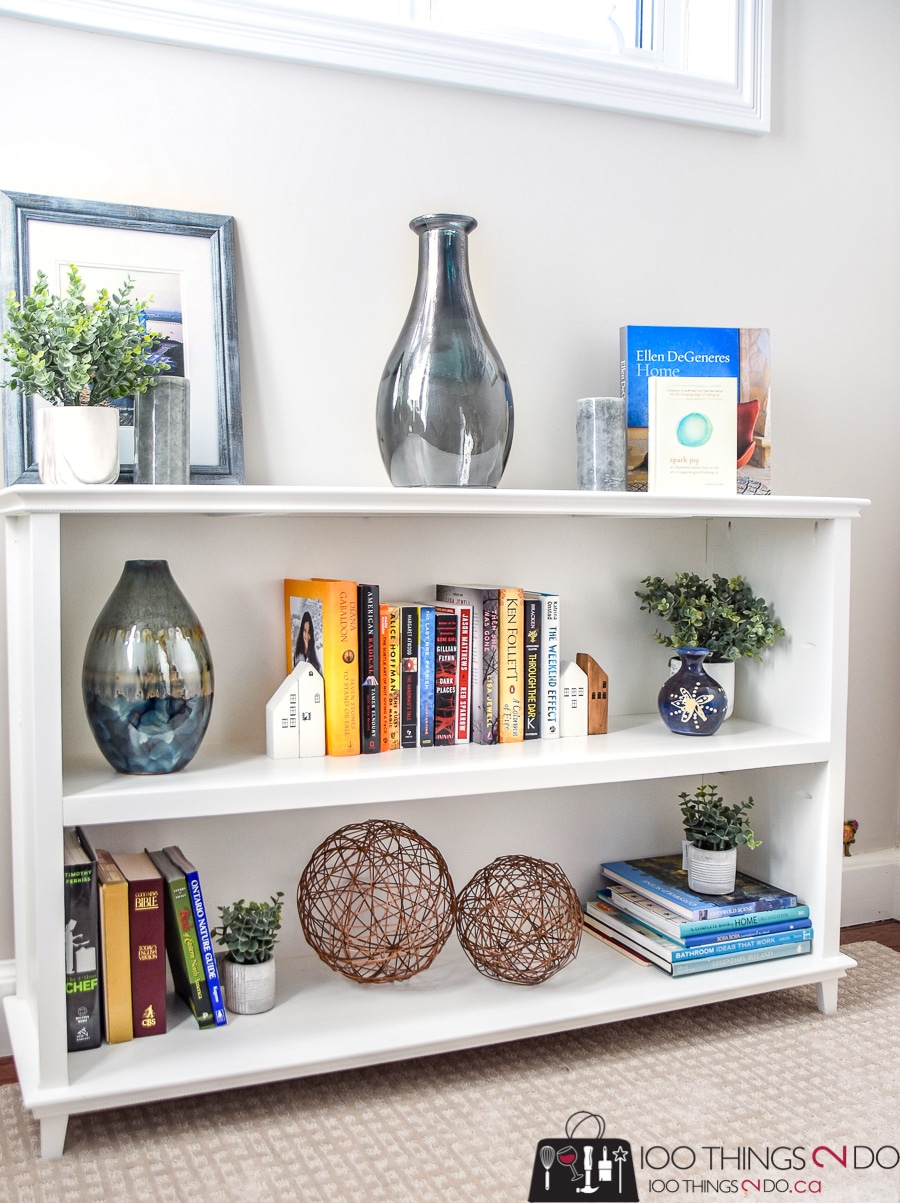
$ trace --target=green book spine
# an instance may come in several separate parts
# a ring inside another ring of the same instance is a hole
[[[176,992],[187,1003],[201,1028],[216,1027],[216,1021],[212,1006],[186,877],[164,852],[148,850],[148,854],[163,876],[166,883],[166,948]]]

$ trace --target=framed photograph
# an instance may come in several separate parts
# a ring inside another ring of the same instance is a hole
[[[129,276],[135,282],[135,296],[146,301],[146,328],[157,336],[157,351],[169,361],[171,373],[190,379],[191,428],[190,433],[191,483],[243,484],[243,448],[234,274],[234,222],[230,217],[0,191],[0,295],[21,298],[31,290],[39,269],[48,277],[51,293],[65,294],[70,264],[76,264],[89,296],[104,287],[116,291]],[[44,401],[6,388],[3,399],[4,483],[40,482],[34,449],[34,412]],[[120,403],[120,483],[132,483],[134,454],[133,399],[125,398]],[[8,366],[0,360],[0,378],[5,378]],[[5,310],[0,315],[0,333],[6,322]]]

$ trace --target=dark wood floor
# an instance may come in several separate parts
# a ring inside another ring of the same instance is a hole
[[[900,921],[894,920],[876,922],[841,929],[841,944],[862,941],[876,941],[900,953]],[[12,1057],[0,1058],[0,1085],[10,1084],[17,1081]]]

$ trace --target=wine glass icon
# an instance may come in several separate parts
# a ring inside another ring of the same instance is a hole
[[[584,1176],[576,1170],[575,1165],[578,1156],[577,1152],[573,1146],[569,1145],[558,1151],[556,1156],[559,1163],[570,1168],[572,1173],[572,1182],[580,1179]]]

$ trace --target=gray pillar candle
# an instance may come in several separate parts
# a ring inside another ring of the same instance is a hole
[[[190,480],[190,382],[180,377],[164,376],[136,398],[134,423],[135,429],[134,480],[136,484],[188,484]]]
[[[579,489],[605,491],[626,491],[627,436],[624,399],[617,397],[592,397],[579,399],[576,403],[577,479]]]

